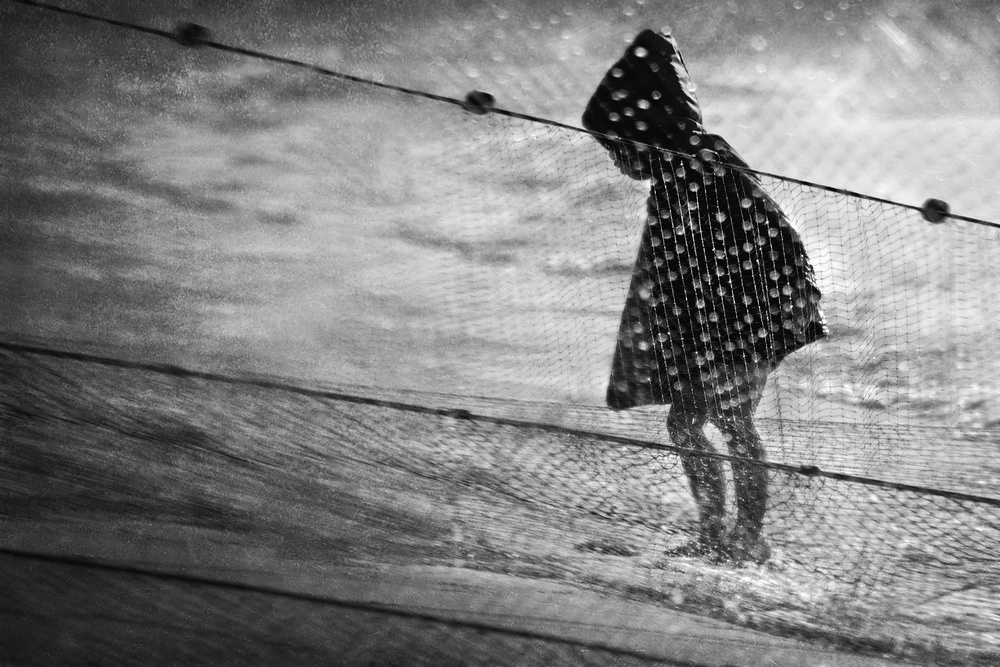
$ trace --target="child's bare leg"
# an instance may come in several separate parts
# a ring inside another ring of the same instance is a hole
[[[769,550],[761,538],[768,497],[767,468],[751,463],[732,462],[732,466],[737,506],[737,522],[733,547],[736,558],[763,562],[769,555]],[[726,414],[712,419],[721,432],[732,456],[762,462],[767,460],[763,444],[754,424],[751,412]]]
[[[758,538],[762,531],[767,499],[767,471],[764,467],[750,463],[733,462],[732,465],[738,512],[737,517],[737,529],[743,531],[748,537]],[[763,445],[752,418],[740,416],[736,417],[727,417],[716,420],[716,425],[722,433],[732,456],[764,462],[766,456]]]
[[[720,462],[711,456],[680,455],[694,499],[699,511],[699,545],[713,550],[722,544],[724,531],[725,499],[725,483]],[[708,416],[702,411],[691,410],[675,404],[671,409],[667,419],[668,431],[671,439],[678,447],[709,452],[714,451],[703,431]]]

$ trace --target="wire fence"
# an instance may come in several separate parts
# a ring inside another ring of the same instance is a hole
[[[171,31],[144,26],[30,0],[8,0],[14,3],[80,18],[168,39],[184,47],[204,47],[268,62],[306,70],[310,73],[443,103],[455,105],[475,114],[491,113],[593,136],[608,138],[604,134],[543,117],[496,107],[494,96],[485,91],[470,91],[464,100],[345,73],[299,60],[214,41],[209,30],[203,26],[187,22],[180,23]],[[999,223],[950,212],[948,205],[938,200],[929,200],[922,205],[910,204],[854,191],[753,169],[741,165],[722,162],[725,167],[837,194],[845,195],[917,211],[934,222],[941,222],[949,218],[999,228]],[[619,140],[626,144],[654,150],[665,155],[686,155],[675,151],[628,140]]]
[[[416,403],[76,354],[5,344],[4,372],[13,391],[3,404],[7,489],[6,518],[40,522],[85,521],[84,526],[134,522],[155,515],[157,521],[251,535],[254,543],[277,536],[301,558],[389,565],[445,567],[570,583],[642,603],[666,604],[784,635],[805,634],[834,648],[987,665],[995,581],[996,499],[771,464],[768,533],[777,553],[769,567],[735,568],[661,555],[695,531],[691,503],[676,454],[669,446],[599,432],[600,411],[590,411],[593,431],[488,414],[543,407],[481,400],[477,410],[427,407],[445,398],[428,396]],[[428,612],[402,609],[390,612],[409,624],[391,645],[398,651],[417,642],[430,660],[440,655],[416,640],[427,623],[462,634],[468,623],[426,618]],[[100,562],[92,565],[142,575],[145,567]],[[11,557],[45,559],[45,551],[4,550]],[[180,572],[175,578],[193,586],[214,584]],[[336,640],[350,647],[355,632],[341,627]],[[533,654],[514,651],[509,658],[518,663]],[[470,407],[470,398],[451,396],[451,401]],[[486,646],[485,660],[500,660]],[[777,425],[762,427],[771,436]]]
[[[189,24],[168,32],[99,18],[115,26],[423,98],[401,113],[408,123],[366,156],[376,177],[390,164],[395,194],[353,207],[358,234],[334,258],[351,278],[336,315],[349,323],[331,335],[342,350],[372,357],[366,364],[331,362],[333,390],[297,387],[283,380],[233,377],[169,364],[52,348],[52,343],[3,342],[5,472],[15,489],[5,509],[7,519],[67,517],[83,508],[92,522],[147,516],[223,529],[282,530],[301,543],[335,545],[353,561],[457,567],[568,582],[639,601],[664,603],[782,634],[807,633],[845,647],[966,664],[996,659],[997,545],[1000,541],[995,453],[999,367],[990,350],[989,324],[997,313],[990,276],[1000,253],[995,222],[949,213],[937,204],[910,205],[762,172],[752,172],[798,227],[815,267],[832,336],[789,357],[772,380],[757,414],[769,461],[671,445],[662,414],[654,409],[610,414],[599,400],[634,257],[633,239],[644,227],[644,192],[620,180],[591,135],[570,125],[496,108],[482,93],[461,100],[391,85],[211,40],[205,30]],[[681,466],[684,457],[717,460],[731,477],[735,466],[766,470],[768,493],[766,534],[776,550],[769,565],[739,567],[665,556],[697,535],[696,510]],[[315,486],[318,479],[334,480],[345,514],[323,514],[318,528],[308,528],[330,490]],[[448,627],[443,643],[494,628]],[[430,620],[416,614],[405,636],[413,639]],[[18,3],[92,19],[91,15],[27,1]],[[693,156],[669,154],[664,160],[675,167]],[[359,525],[370,527],[363,539],[347,535]],[[206,464],[222,457],[229,471]],[[344,523],[351,511],[367,520]]]

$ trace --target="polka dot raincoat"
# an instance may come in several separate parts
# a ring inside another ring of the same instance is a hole
[[[621,139],[646,145],[628,152],[644,165],[644,175],[652,181],[645,225],[621,320],[607,394],[607,404],[614,409],[683,402],[721,413],[755,403],[769,371],[790,353],[827,335],[814,273],[799,235],[754,174],[727,166],[747,167],[743,159],[719,136],[705,133],[687,70],[672,37],[647,30],[640,34],[603,80],[584,113],[584,126],[607,136],[598,138],[610,151],[624,154]]]

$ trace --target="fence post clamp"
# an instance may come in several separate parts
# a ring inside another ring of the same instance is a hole
[[[921,208],[921,212],[925,220],[935,224],[939,224],[944,222],[950,211],[950,207],[945,201],[932,198],[926,200]]]
[[[177,25],[174,32],[174,38],[176,42],[182,46],[189,47],[198,47],[209,40],[211,36],[209,30],[203,26],[189,22],[184,22]]]
[[[484,115],[490,112],[494,108],[495,102],[494,96],[486,92],[477,90],[473,90],[466,95],[462,105],[465,110],[477,115]]]

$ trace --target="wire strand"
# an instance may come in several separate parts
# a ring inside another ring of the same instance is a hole
[[[308,62],[251,49],[200,38],[196,45],[307,70],[321,75],[375,87],[386,90],[467,108],[466,101],[442,95],[382,82],[333,70]],[[858,198],[924,213],[924,207],[864,193],[719,161],[719,165],[734,170],[805,186],[837,194]],[[167,31],[129,22],[31,0],[7,0],[13,3],[94,21],[111,26],[127,29],[179,41],[180,34],[175,31]],[[690,154],[623,139],[535,115],[494,107],[488,111],[494,114],[586,134],[677,157],[694,158]],[[940,216],[984,226],[1000,229],[1000,223],[974,217],[947,212],[939,212]]]
[[[243,378],[184,368],[176,365],[134,361],[0,340],[0,350],[23,354],[38,355],[136,371],[142,371],[227,384],[282,391],[310,397],[391,409],[413,413],[433,415],[515,428],[538,430],[559,435],[601,440],[621,445],[672,452],[679,455],[709,458],[760,467],[798,476],[824,478],[874,487],[878,487],[1000,507],[1000,498],[996,498],[823,470],[813,465],[795,465],[763,461],[698,449],[692,449],[635,438],[539,422],[480,414],[462,409],[433,407],[424,405],[296,385],[281,381],[258,378]]]

